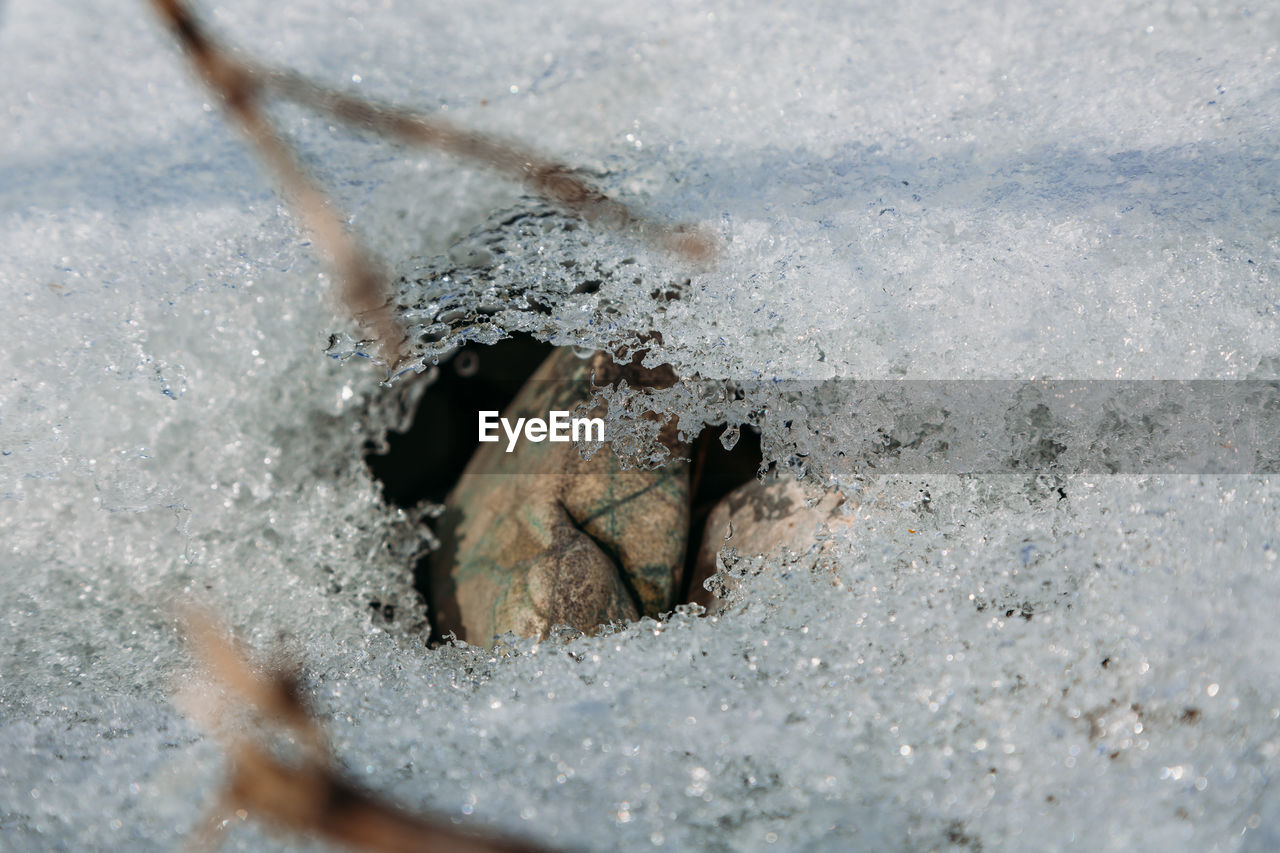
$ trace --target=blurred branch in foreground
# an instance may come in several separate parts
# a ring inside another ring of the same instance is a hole
[[[388,853],[535,853],[546,849],[521,841],[465,831],[454,826],[449,819],[412,814],[360,790],[342,778],[335,768],[323,733],[298,696],[296,678],[286,671],[264,672],[252,665],[244,653],[228,638],[227,631],[202,612],[187,607],[186,622],[190,646],[208,677],[220,682],[225,691],[212,701],[208,694],[187,689],[178,699],[187,714],[220,739],[230,758],[230,776],[215,811],[204,824],[196,841],[199,850],[214,850],[222,838],[223,827],[232,816],[256,818],[275,828],[346,846],[355,850]],[[262,735],[260,743],[247,738],[244,726],[227,726],[228,717],[254,717]]]

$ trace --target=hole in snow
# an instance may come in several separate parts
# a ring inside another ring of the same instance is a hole
[[[370,445],[364,459],[374,477],[381,482],[384,499],[392,505],[409,508],[423,502],[444,503],[478,447],[478,411],[505,411],[534,372],[556,348],[521,334],[488,346],[472,344],[465,345],[454,357],[440,365],[435,379],[422,391],[410,427],[403,432],[389,432],[384,453]],[[690,589],[694,563],[700,547],[708,515],[722,498],[757,475],[762,461],[759,432],[752,427],[742,426],[740,439],[728,450],[722,445],[723,424],[704,429],[689,446],[691,487],[686,518],[687,536],[683,568],[674,604],[687,603],[701,591]],[[415,567],[415,581],[433,617],[454,602],[431,602],[431,556],[426,556]]]

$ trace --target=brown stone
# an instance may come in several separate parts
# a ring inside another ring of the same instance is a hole
[[[820,550],[817,535],[824,524],[833,527],[848,523],[842,511],[845,500],[839,493],[820,491],[789,476],[773,474],[763,480],[752,480],[732,492],[717,503],[709,515],[690,581],[690,600],[714,611],[717,605],[716,598],[703,584],[717,572],[716,558],[724,547],[735,549],[742,556],[759,556],[777,553],[783,550],[802,554]]]
[[[440,535],[442,546],[433,556],[431,571],[433,622],[437,633],[484,645],[508,631],[524,636],[543,636],[560,623],[585,632],[612,621],[629,620],[671,609],[680,586],[689,518],[688,448],[677,440],[674,421],[663,426],[660,438],[675,460],[656,470],[624,469],[606,443],[587,461],[574,443],[519,441],[509,454],[506,440],[480,445],[448,499]],[[502,416],[546,418],[551,410],[572,411],[590,398],[593,373],[597,384],[612,384],[623,378],[632,386],[667,387],[676,380],[669,368],[645,369],[637,361],[619,367],[605,352],[584,360],[561,348],[545,361]]]

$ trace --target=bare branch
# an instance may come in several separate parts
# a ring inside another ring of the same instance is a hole
[[[345,781],[334,768],[322,730],[307,711],[298,694],[294,679],[286,673],[261,675],[212,618],[192,607],[184,607],[190,645],[209,676],[221,681],[229,692],[233,711],[238,705],[255,711],[263,723],[283,730],[309,747],[291,764],[239,734],[221,733],[231,761],[231,776],[219,801],[219,815],[212,815],[196,838],[200,849],[211,849],[219,837],[221,823],[232,814],[263,820],[273,827],[376,853],[537,853],[544,849],[523,841],[464,831],[446,819],[415,815],[380,800]],[[197,709],[197,721],[212,725],[220,714],[205,705]]]
[[[370,102],[317,84],[297,75],[240,60],[206,34],[182,0],[151,0],[182,45],[202,79],[221,98],[228,113],[275,175],[316,244],[328,253],[338,279],[341,299],[353,316],[377,342],[383,359],[394,372],[407,334],[394,308],[388,276],[343,225],[344,217],[304,169],[260,106],[261,95],[272,94],[331,115],[346,124],[415,145],[432,148],[493,168],[593,224],[630,231],[655,246],[700,263],[710,262],[716,252],[716,243],[709,233],[695,227],[667,225],[645,217],[580,180],[569,168],[521,146],[455,127],[439,118]]]
[[[387,105],[381,105],[319,85],[294,73],[257,67],[257,74],[263,86],[284,98],[328,114],[348,125],[417,146],[436,149],[493,169],[510,178],[522,182],[544,198],[580,216],[592,224],[629,231],[659,247],[698,262],[710,261],[715,252],[715,242],[709,234],[691,226],[671,225],[651,220],[604,194],[574,174],[572,169],[522,145],[457,127],[442,118]]]
[[[288,144],[284,142],[260,107],[261,83],[251,67],[233,58],[225,49],[209,38],[180,0],[152,0],[183,46],[205,83],[222,98],[226,110],[276,176],[314,240],[329,256],[339,281],[342,300],[356,320],[370,332],[379,345],[383,359],[393,370],[400,359],[399,350],[407,336],[394,310],[387,276],[343,226],[343,217],[298,162]]]
[[[268,676],[254,671],[248,664],[244,653],[234,645],[226,629],[196,607],[187,606],[182,609],[191,647],[208,674],[224,682],[243,703],[262,717],[291,729],[312,752],[316,759],[327,757],[328,750],[323,734],[310,717],[297,693],[295,679],[285,672],[277,672]]]

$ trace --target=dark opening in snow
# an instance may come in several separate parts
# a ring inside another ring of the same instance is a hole
[[[422,393],[408,431],[388,433],[385,453],[379,453],[371,446],[365,457],[373,476],[382,483],[384,500],[395,506],[412,507],[423,501],[443,503],[478,446],[477,412],[483,410],[504,411],[539,365],[555,350],[553,346],[519,334],[490,346],[469,344],[441,366],[437,377]],[[685,559],[685,587],[678,593],[678,603],[691,599],[688,583],[710,511],[724,496],[756,475],[762,462],[759,431],[744,425],[741,438],[732,450],[726,450],[719,439],[723,425],[703,430],[690,445],[692,490],[688,519],[688,540]],[[415,569],[418,589],[429,599],[428,559],[424,558]]]

